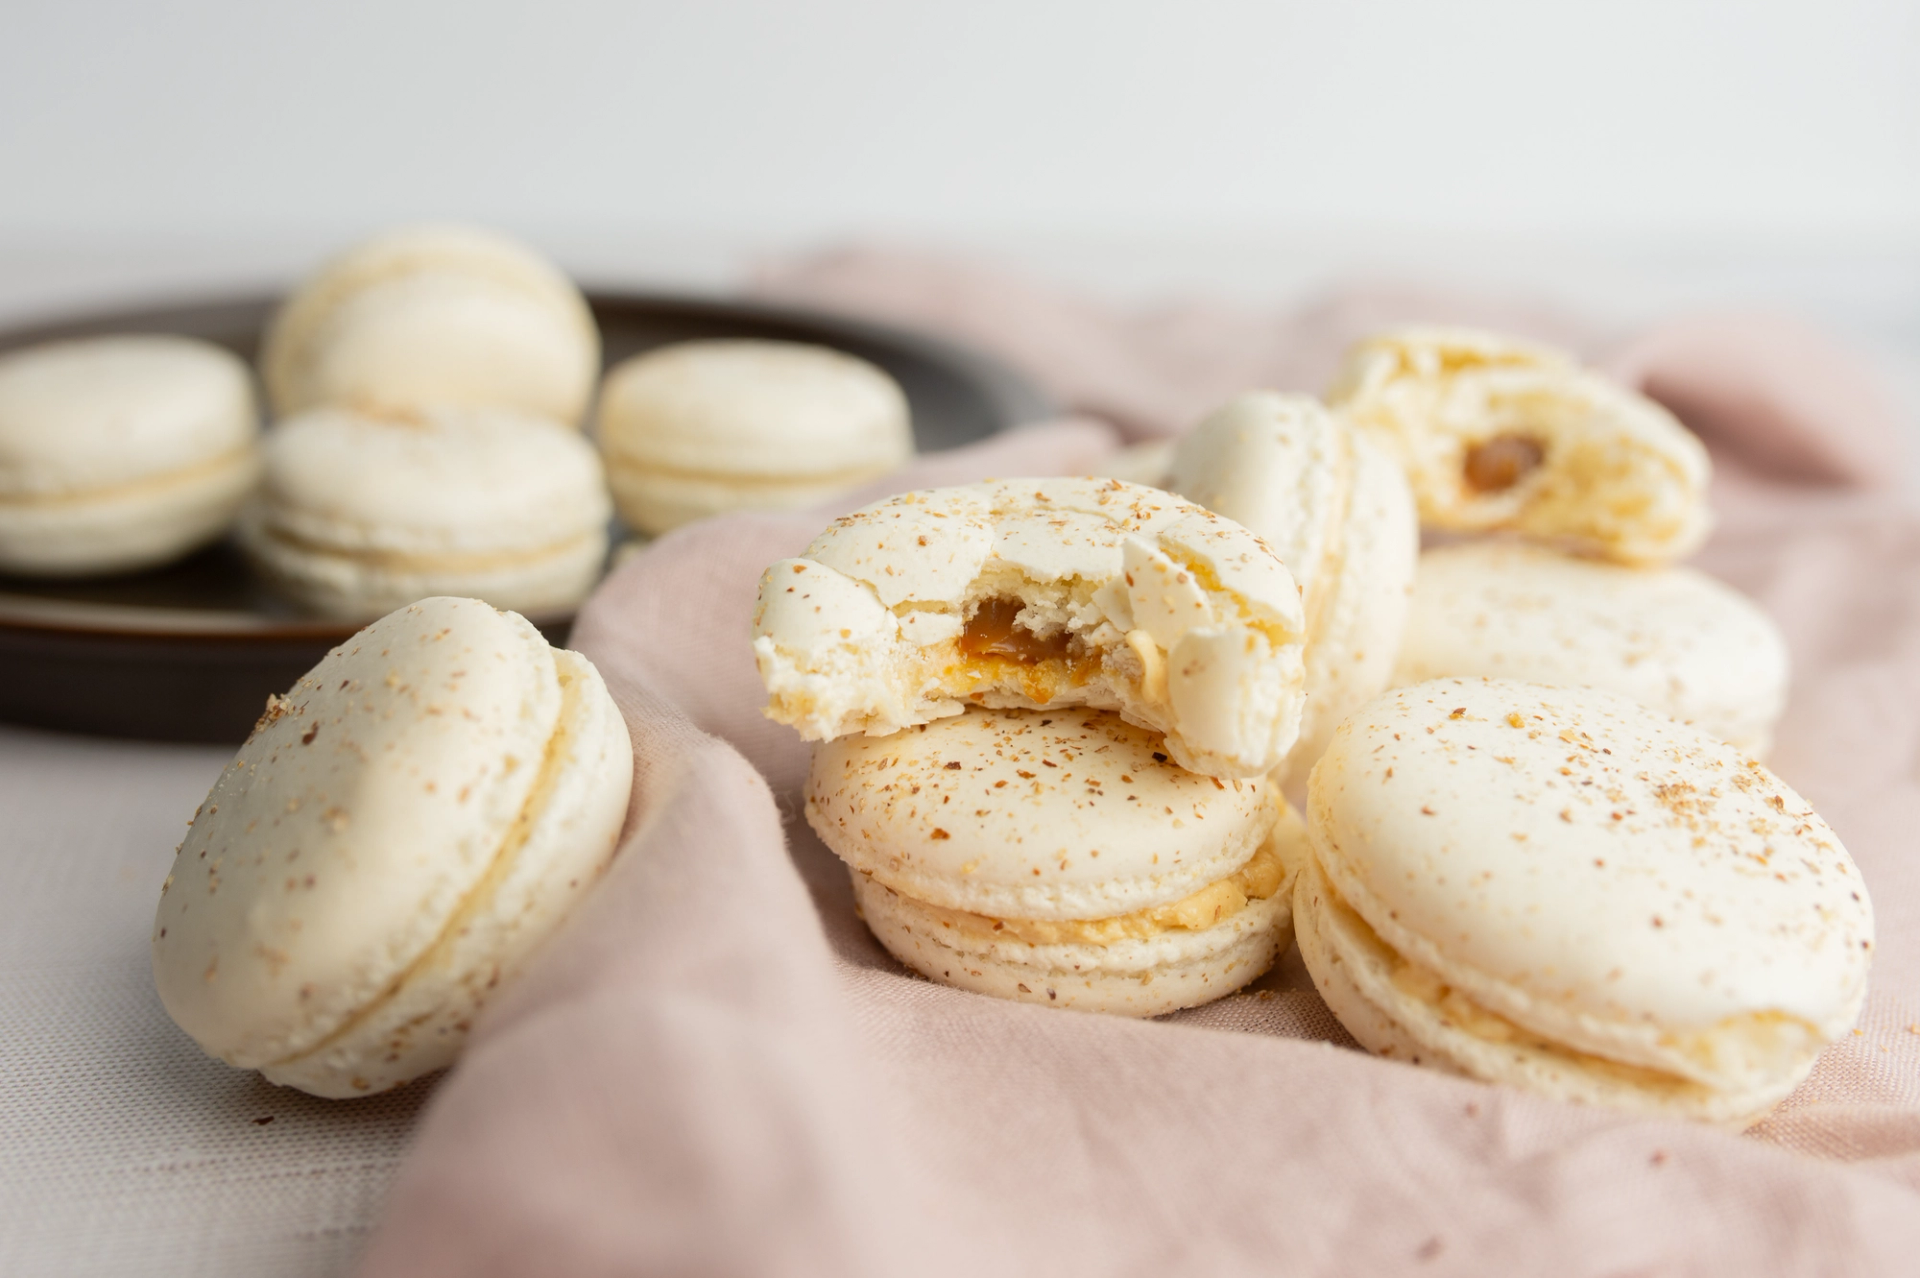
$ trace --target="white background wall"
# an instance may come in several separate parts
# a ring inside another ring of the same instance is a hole
[[[1394,0],[1353,3],[786,0],[311,3],[10,0],[0,45],[0,233],[331,229],[442,210],[555,231],[650,226],[792,236],[871,228],[951,235],[1031,229],[1185,234],[1328,222],[1524,233],[1903,234],[1920,225],[1920,5],[1882,0],[1611,0]]]
[[[586,274],[723,284],[749,255],[866,234],[983,249],[1121,292],[1208,288],[1266,299],[1345,270],[1410,270],[1583,292],[1628,308],[1728,295],[1789,296],[1920,326],[1920,3],[1910,0],[1389,0],[1245,3],[1139,0],[816,0],[262,3],[258,0],[10,0],[0,7],[0,299],[9,307],[290,272],[330,245],[394,219],[449,215],[496,223],[537,239]]]

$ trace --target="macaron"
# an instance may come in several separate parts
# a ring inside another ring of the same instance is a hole
[[[1135,726],[1165,735],[1165,750],[1178,766],[1217,777],[1253,778],[1283,761],[1300,730],[1305,622],[1299,588],[1272,549],[1244,527],[1166,492],[1112,480],[1046,478],[917,491],[879,502],[833,522],[798,558],[776,562],[762,576],[753,625],[755,657],[769,694],[768,716],[815,741],[861,732],[881,736],[962,712],[966,707],[1049,708],[1082,705],[1115,711]]]
[[[306,413],[277,425],[267,439],[264,483],[240,519],[239,538],[250,559],[278,589],[317,613],[362,620],[429,595],[459,593],[520,611],[549,612],[571,608],[596,584],[606,556],[610,507],[597,454],[578,432],[550,420],[499,410],[444,407],[402,415],[333,408]]]
[[[1371,337],[1352,350],[1326,400],[1382,443],[1405,467],[1425,524],[1446,531],[1510,531],[1629,563],[1662,563],[1689,553],[1703,541],[1712,522],[1705,498],[1711,467],[1702,444],[1662,406],[1580,366],[1565,353],[1471,329],[1407,329]]]
[[[1824,1045],[1851,1028],[1865,997],[1874,926],[1867,888],[1838,837],[1798,794],[1737,749],[1613,693],[1486,679],[1443,679],[1388,693],[1343,723],[1311,776],[1308,859],[1294,893],[1295,926],[1308,973],[1336,1016],[1361,1044],[1377,1053],[1571,1101],[1740,1127],[1758,1120],[1807,1076]]]
[[[1756,757],[1764,757],[1787,698],[1789,655],[1778,626],[1749,599],[1707,575],[1685,567],[1635,568],[1569,556],[1544,547],[1501,539],[1433,547],[1420,556],[1410,618],[1392,681],[1397,687],[1449,676],[1482,675],[1559,686],[1590,686],[1614,692],[1693,725]]]
[[[226,530],[259,474],[259,417],[249,373],[240,359],[210,343],[174,336],[111,336],[42,344],[0,355],[0,572],[37,576],[89,576],[131,571],[164,564],[215,540]]]
[[[914,452],[907,398],[893,378],[871,363],[826,347],[768,340],[718,339],[667,345],[626,360],[608,373],[601,393],[597,432],[623,521],[643,532],[656,535],[686,522],[737,509],[795,509],[817,505],[901,466]]]
[[[599,371],[600,339],[592,314],[578,289],[547,259],[508,237],[476,227],[425,224],[386,232],[355,246],[322,267],[294,291],[271,321],[260,360],[271,404],[281,417],[328,404],[377,409],[420,409],[443,405],[512,409],[579,425]]]
[[[168,1013],[209,1055],[318,1096],[351,1097],[387,1090],[448,1065],[459,1053],[473,1020],[582,899],[613,858],[632,782],[632,753],[623,719],[590,661],[550,646],[526,620],[471,599],[431,598],[383,617],[328,654],[283,697],[272,697],[253,733],[197,810],[161,894],[151,945],[156,985]]]
[[[1217,999],[1258,977],[1289,942],[1288,886],[1303,854],[1303,830],[1265,779],[1223,781],[1174,767],[1159,736],[1105,712],[1072,706],[1057,711],[973,710],[883,738],[848,736],[817,747],[806,789],[806,819],[851,870],[857,906],[877,940],[905,965],[936,982],[1021,1002],[1147,1017]]]
[[[1418,517],[1404,474],[1394,459],[1311,396],[1262,392],[1246,393],[1205,419],[1178,443],[1171,465],[1170,490],[1250,529],[1283,560],[1302,592],[1306,618],[1305,699],[1300,734],[1279,775],[1303,779],[1342,719],[1386,688],[1405,625],[1419,543]]]

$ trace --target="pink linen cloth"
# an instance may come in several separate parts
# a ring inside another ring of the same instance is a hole
[[[1173,432],[1247,385],[1317,388],[1349,338],[1387,322],[1462,318],[1569,343],[1668,401],[1705,433],[1729,482],[1716,490],[1722,526],[1700,562],[1758,599],[1786,629],[1797,678],[1772,765],[1834,824],[1873,888],[1880,940],[1867,1012],[1774,1116],[1747,1135],[1579,1108],[1367,1056],[1353,1049],[1291,956],[1248,993],[1151,1023],[1007,1004],[909,978],[855,920],[844,870],[795,816],[808,747],[768,720],[745,634],[760,569],[806,545],[826,515],[744,515],[706,521],[666,536],[615,572],[581,614],[574,644],[597,663],[627,717],[636,749],[635,798],[620,856],[596,893],[477,1026],[465,1058],[437,1092],[362,1268],[365,1275],[888,1274],[1782,1274],[1910,1272],[1920,1251],[1920,752],[1920,519],[1869,486],[1897,467],[1902,424],[1852,357],[1783,321],[1732,316],[1681,321],[1615,345],[1569,318],[1400,290],[1348,294],[1289,317],[1196,306],[1127,314],[984,270],[894,255],[846,254],[782,269],[765,286],[782,295],[942,327],[1024,364],[1072,408],[1114,422],[1131,439]],[[915,463],[876,493],[985,476],[1083,472],[1114,445],[1104,425],[1059,421]]]

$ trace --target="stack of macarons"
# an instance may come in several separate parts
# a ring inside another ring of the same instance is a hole
[[[609,506],[600,460],[579,431],[600,365],[600,337],[583,296],[557,268],[527,248],[493,232],[444,224],[391,231],[359,244],[321,268],[289,297],[271,323],[260,359],[269,397],[280,419],[267,438],[263,481],[238,524],[239,542],[256,568],[283,593],[316,612],[357,621],[426,595],[459,594],[530,612],[552,612],[577,604],[597,579],[607,550]]]
[[[1151,1016],[1224,996],[1262,974],[1290,939],[1289,888],[1303,848],[1302,830],[1269,777],[1299,735],[1305,618],[1298,586],[1272,550],[1242,527],[1173,495],[1115,480],[1035,479],[912,492],[864,508],[831,524],[800,557],[773,564],[762,577],[754,623],[756,659],[770,696],[768,714],[818,742],[807,787],[807,817],[826,845],[849,864],[860,908],[877,939],[905,965],[938,982],[1046,1005]]]

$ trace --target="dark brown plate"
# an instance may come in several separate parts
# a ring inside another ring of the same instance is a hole
[[[232,547],[223,543],[166,568],[107,579],[59,582],[0,577],[0,721],[145,739],[231,743],[243,740],[271,692],[283,691],[355,627],[304,616],[256,581]],[[898,379],[910,401],[918,447],[931,452],[971,442],[1047,414],[1046,399],[1018,374],[983,356],[926,334],[835,315],[753,303],[647,294],[589,294],[609,364],[665,342],[708,337],[768,337],[832,346],[869,359]],[[218,342],[251,362],[275,299],[256,298],[103,314],[0,332],[0,350],[61,338],[124,332],[174,332]],[[564,641],[570,616],[533,618],[552,639]]]

